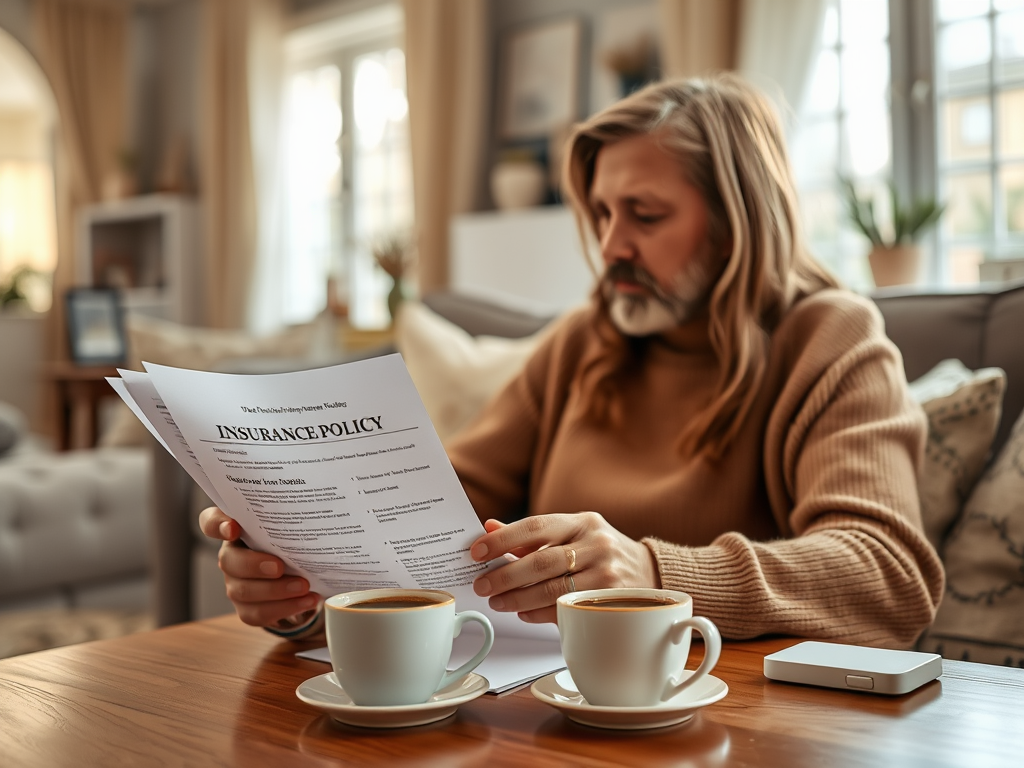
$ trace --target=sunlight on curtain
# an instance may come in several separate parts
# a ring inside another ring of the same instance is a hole
[[[837,179],[839,173],[858,179],[858,188],[877,197],[876,208],[884,222],[888,210],[886,181],[892,174],[892,147],[889,93],[889,16],[887,0],[829,0],[823,19],[821,46],[790,148],[805,221],[805,229],[812,252],[852,288],[869,289],[873,284],[865,257],[868,250],[864,238],[847,222]]]
[[[51,273],[56,266],[57,256],[52,167],[48,163],[37,161],[9,161],[0,161],[0,281],[4,280],[15,268],[26,266],[43,273]],[[34,310],[43,311],[49,308],[51,300],[49,284],[43,281],[30,281],[26,286],[29,301]]]
[[[376,239],[393,234],[407,235],[413,224],[412,186],[404,55],[400,48],[386,46],[354,56],[347,65],[328,64],[302,69],[290,75],[286,82],[284,130],[286,181],[284,234],[286,265],[281,274],[284,322],[306,322],[326,305],[325,285],[329,274],[338,281],[353,324],[360,327],[385,327],[389,321],[385,299],[391,282],[372,260],[371,245]],[[345,119],[345,73],[351,78],[351,117]]]
[[[393,235],[406,236],[413,223],[411,164],[408,123],[408,104],[405,92],[405,57],[400,49],[392,48],[357,57],[354,63],[354,98],[355,146],[353,156],[353,211],[355,256],[352,260],[354,291],[353,320],[357,325],[383,327],[389,322],[385,300],[391,282],[376,265],[369,249],[375,240]]]
[[[284,234],[288,256],[288,268],[282,271],[283,319],[286,323],[304,322],[325,306],[325,280],[330,268],[341,219],[341,160],[338,143],[342,127],[340,70],[337,66],[329,65],[294,74],[286,84],[284,116],[286,184]]]

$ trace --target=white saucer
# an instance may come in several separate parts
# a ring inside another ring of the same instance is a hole
[[[335,720],[350,725],[373,728],[397,728],[428,724],[452,716],[460,705],[478,697],[490,688],[487,679],[476,673],[470,673],[437,692],[426,702],[421,704],[394,706],[361,706],[354,703],[338,682],[334,672],[329,672],[307,680],[298,686],[295,693],[300,700],[327,713]]]
[[[728,694],[728,685],[712,675],[707,675],[693,686],[666,702],[659,705],[647,707],[590,706],[579,692],[568,670],[546,675],[531,686],[532,694],[541,701],[563,711],[571,720],[585,725],[602,728],[624,730],[634,730],[665,727],[681,723],[691,719],[697,710],[719,701]],[[693,672],[685,671],[687,676]]]

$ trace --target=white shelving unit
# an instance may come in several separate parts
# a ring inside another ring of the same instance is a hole
[[[76,223],[78,264],[77,283],[82,286],[122,288],[125,310],[192,325],[201,324],[203,312],[198,204],[194,198],[157,194],[100,203],[80,209]]]
[[[451,286],[455,290],[515,308],[542,314],[555,314],[586,302],[595,282],[581,249],[575,220],[569,208],[559,206],[545,206],[519,210],[470,213],[453,217],[450,229],[451,266]]]

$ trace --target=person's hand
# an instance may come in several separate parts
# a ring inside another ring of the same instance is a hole
[[[624,587],[660,587],[660,578],[653,554],[645,545],[622,534],[596,512],[583,512],[574,514],[552,514],[529,517],[508,525],[489,519],[484,526],[487,533],[472,544],[470,552],[474,560],[487,561],[509,554],[514,555],[517,560],[478,577],[474,582],[474,591],[480,596],[490,596],[489,606],[496,611],[517,611],[522,619],[531,623],[556,622],[556,599],[572,590]]]
[[[234,605],[238,616],[246,624],[262,627],[274,626],[285,620],[296,622],[298,616],[317,607],[320,598],[316,593],[310,592],[308,581],[303,578],[284,574],[284,562],[276,556],[248,549],[239,539],[242,527],[217,507],[210,507],[200,512],[199,521],[202,532],[208,537],[223,541],[217,561],[224,575],[227,595]]]

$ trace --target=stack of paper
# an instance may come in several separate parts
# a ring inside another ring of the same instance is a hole
[[[489,659],[477,671],[489,679],[492,691],[502,690],[563,667],[555,626],[526,624],[513,615],[495,613],[471,589],[474,576],[500,563],[480,564],[470,558],[468,548],[484,531],[447,457],[399,354],[325,368],[269,375],[219,374],[144,364],[148,373],[119,370],[121,378],[108,379],[120,396],[217,505],[242,526],[247,546],[282,557],[289,572],[309,579],[312,589],[325,597],[346,591],[383,587],[444,589],[455,595],[458,610],[476,609],[488,615],[495,627],[496,641]],[[476,651],[478,638],[457,639],[452,664]]]

